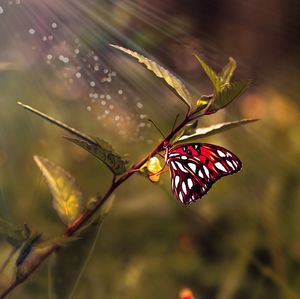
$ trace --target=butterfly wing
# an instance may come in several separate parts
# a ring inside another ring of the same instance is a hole
[[[241,169],[242,165],[241,161],[230,151],[222,147],[210,144],[203,143],[201,144],[194,143],[194,144],[179,145],[169,149],[166,159],[166,161],[170,168],[171,176],[171,183],[173,192],[178,200],[179,200],[184,204],[188,204],[199,199],[206,194],[213,184],[215,182],[222,177],[228,175],[238,172]]]

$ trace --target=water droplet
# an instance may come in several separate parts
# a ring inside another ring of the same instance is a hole
[[[114,108],[114,106],[113,105],[109,105],[109,109],[113,110]]]
[[[67,57],[63,57],[62,61],[65,63],[68,63],[69,62],[69,58]]]
[[[102,100],[101,103],[101,105],[104,105],[102,106],[106,105],[106,101],[104,100]]]
[[[108,110],[103,111],[106,113],[104,114],[109,114],[111,112]]]
[[[119,95],[122,95],[123,94],[123,90],[119,89],[118,92]]]
[[[50,54],[48,54],[47,57],[48,60],[50,60],[54,57]]]
[[[107,100],[111,100],[111,96],[108,94],[107,93],[106,98]]]
[[[78,78],[82,78],[80,77],[82,76],[80,72],[78,72],[74,75]]]
[[[95,87],[96,83],[93,81],[91,81],[90,84],[91,87]]]
[[[87,106],[86,110],[87,108],[87,112],[88,110],[89,112],[93,109],[92,108],[91,106]]]
[[[4,12],[4,8],[3,10],[2,6],[0,6],[0,14],[3,14]]]
[[[120,120],[120,116],[118,115],[116,115],[115,118],[116,121],[119,121]]]
[[[94,56],[94,60],[97,61],[99,60],[98,56]]]
[[[140,102],[139,102],[135,105],[137,105],[137,108],[142,109],[143,108],[143,104]]]
[[[58,23],[53,22],[51,25],[52,28],[55,29],[56,29],[58,25],[56,24]]]
[[[36,31],[34,30],[36,29],[31,28],[28,30],[29,34],[34,35]]]
[[[104,69],[103,71],[106,75],[109,71],[108,69]]]
[[[76,55],[80,53],[80,51],[77,47],[75,50],[74,48],[74,52]]]
[[[43,36],[42,38],[42,42],[43,40],[44,42],[47,41],[47,36]]]

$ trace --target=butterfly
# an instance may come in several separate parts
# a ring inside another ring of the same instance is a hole
[[[222,177],[228,175],[238,172],[241,168],[242,164],[238,157],[228,150],[220,146],[204,143],[195,143],[172,146],[167,141],[164,145],[165,149],[165,159],[166,163],[169,167],[171,175],[171,184],[172,190],[178,200],[185,205],[189,204],[204,196],[215,182]]]

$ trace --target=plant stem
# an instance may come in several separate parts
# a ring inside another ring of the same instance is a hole
[[[109,198],[112,193],[124,182],[129,178],[147,162],[147,160],[161,151],[164,150],[164,141],[170,141],[173,136],[179,131],[189,122],[190,122],[193,116],[193,113],[185,116],[181,123],[168,134],[166,138],[162,141],[147,155],[124,174],[116,180],[114,179],[110,187],[103,197],[100,198],[94,207],[86,212],[81,219],[72,226],[66,229],[63,235],[67,237],[71,236],[83,226],[105,203]],[[0,295],[0,299],[4,298],[15,289],[15,288],[26,280],[51,254],[57,251],[61,246],[55,243],[50,249],[41,256],[39,261],[35,264],[27,269],[25,273],[23,273],[22,277],[14,280]]]

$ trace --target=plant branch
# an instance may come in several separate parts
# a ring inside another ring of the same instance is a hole
[[[124,182],[128,179],[136,172],[146,163],[148,159],[160,152],[164,149],[164,141],[170,141],[173,136],[184,127],[187,123],[191,121],[194,113],[185,116],[181,123],[170,132],[164,140],[163,140],[149,153],[139,162],[137,163],[123,175],[117,179],[114,178],[110,187],[106,193],[99,199],[93,208],[89,210],[73,225],[67,228],[63,235],[63,236],[68,237],[72,236],[75,233],[90,219],[107,201],[114,191]],[[10,293],[19,285],[25,281],[49,256],[55,252],[60,248],[60,244],[54,244],[41,256],[39,256],[39,260],[32,264],[27,268],[25,273],[22,273],[22,277],[17,277],[0,295],[0,299],[4,298]],[[27,109],[29,109],[25,105],[21,105]],[[74,130],[70,133],[74,134]],[[31,109],[30,110],[37,113]],[[64,130],[66,128],[63,126]]]

